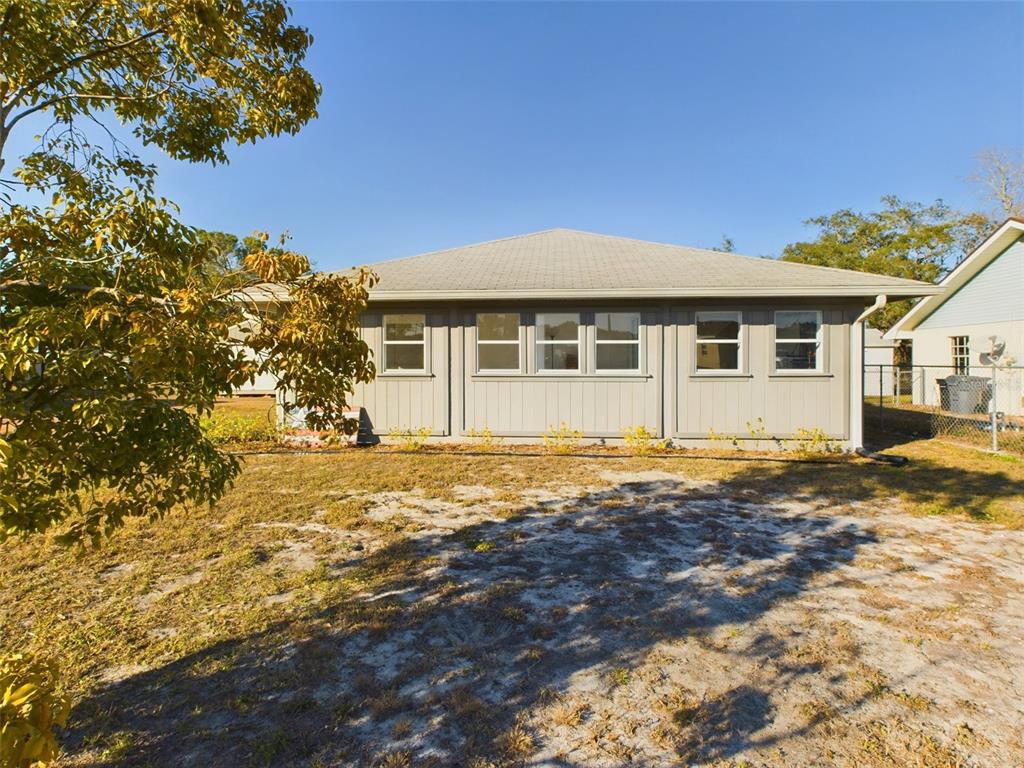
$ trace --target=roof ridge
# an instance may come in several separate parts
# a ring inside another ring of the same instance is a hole
[[[461,245],[438,249],[410,255],[368,263],[371,267],[375,263],[383,263],[392,264],[418,258],[442,254],[453,251],[466,249],[499,243],[511,240],[522,239],[557,231],[577,231],[566,228],[555,227],[533,232],[503,237]],[[334,270],[328,274],[351,271],[352,267],[347,270]]]
[[[553,227],[542,230],[429,251],[417,254],[372,262],[367,266],[382,265],[397,265],[414,260],[482,247],[510,241],[529,239],[553,233],[566,233],[629,243],[651,245],[664,248],[676,249],[692,254],[702,254],[713,255],[717,258],[731,258],[737,260],[772,263],[790,266],[819,273],[826,272],[847,275],[852,272],[910,284],[918,284],[922,282],[907,278],[849,269],[803,263],[770,256],[756,256],[674,243],[615,235],[565,227]],[[348,270],[339,270],[332,273],[340,273]]]

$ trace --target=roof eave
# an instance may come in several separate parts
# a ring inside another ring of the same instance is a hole
[[[575,299],[598,300],[608,299],[709,298],[779,298],[804,297],[872,298],[885,294],[890,300],[936,295],[944,290],[939,286],[922,284],[907,286],[827,286],[815,288],[774,288],[768,287],[714,288],[584,289],[457,290],[372,290],[368,298],[372,303],[424,301],[551,299]]]

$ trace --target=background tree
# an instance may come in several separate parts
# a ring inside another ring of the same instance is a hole
[[[1024,151],[1020,148],[1010,151],[993,148],[987,148],[978,153],[975,172],[968,179],[981,188],[984,199],[992,206],[992,217],[997,224],[1007,217],[1024,217]]]
[[[809,220],[805,223],[819,229],[816,240],[792,243],[783,249],[782,260],[860,271],[935,283],[985,235],[990,225],[988,218],[980,214],[962,214],[951,209],[940,200],[928,205],[900,200],[897,196],[882,197],[882,209],[875,212],[861,213],[845,209]],[[871,318],[871,325],[885,332],[910,308],[909,301],[891,303]]]
[[[0,211],[0,537],[58,526],[64,541],[96,540],[131,516],[157,517],[178,504],[213,502],[239,473],[238,460],[217,450],[201,433],[197,417],[258,373],[273,373],[300,405],[314,409],[311,427],[343,428],[347,393],[374,374],[367,347],[355,331],[373,277],[360,270],[347,277],[311,275],[308,259],[280,244],[270,248],[265,235],[243,242],[181,224],[176,207],[155,193],[155,169],[139,160],[107,127],[118,119],[143,143],[157,145],[173,158],[198,162],[226,162],[228,145],[295,131],[316,115],[319,88],[302,64],[311,39],[306,30],[289,24],[289,9],[279,0],[145,2],[141,0],[0,0],[0,170],[10,163],[3,153],[7,138],[31,116],[50,118],[37,148],[21,159],[7,180],[9,192]],[[250,321],[256,360],[246,359],[231,338],[231,328]],[[104,142],[91,142],[84,125]]]

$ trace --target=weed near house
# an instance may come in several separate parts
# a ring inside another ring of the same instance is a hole
[[[567,422],[562,422],[558,425],[549,425],[542,437],[544,446],[547,451],[558,454],[570,454],[578,448],[583,436],[582,431],[572,428]]]

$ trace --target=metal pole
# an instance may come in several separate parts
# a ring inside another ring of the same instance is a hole
[[[879,428],[882,429],[884,425],[884,397],[883,376],[884,366],[880,364],[878,367],[879,371],[879,386],[878,390],[879,394]]]
[[[999,449],[998,442],[997,419],[996,382],[996,366],[994,363],[992,367],[990,408],[991,414],[992,451],[997,453]]]
[[[902,371],[898,366],[894,367],[895,383],[895,389],[897,407],[901,405],[901,375]]]

